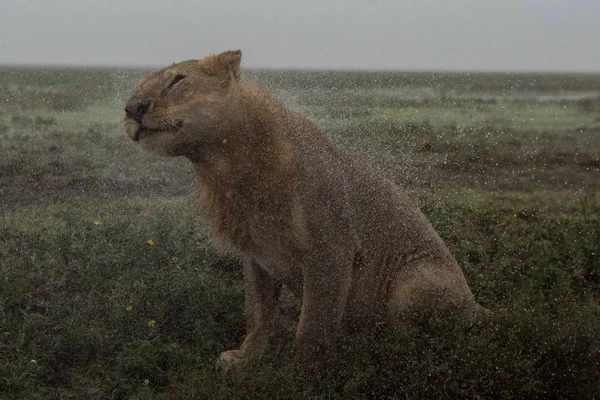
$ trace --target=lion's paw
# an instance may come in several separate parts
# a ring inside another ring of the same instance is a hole
[[[222,352],[216,362],[216,370],[226,373],[230,371],[241,364],[244,360],[244,353],[240,350],[231,350]]]

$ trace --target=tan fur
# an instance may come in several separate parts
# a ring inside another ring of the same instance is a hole
[[[243,361],[259,358],[267,346],[281,286],[286,285],[303,301],[297,331],[297,341],[302,354],[320,355],[331,347],[344,313],[368,318],[384,314],[400,318],[416,305],[432,299],[464,308],[471,317],[483,309],[477,304],[457,263],[425,217],[407,198],[399,187],[363,163],[357,163],[337,150],[312,122],[290,111],[267,93],[240,78],[241,51],[234,51],[183,62],[166,68],[142,80],[136,93],[126,105],[125,133],[147,150],[163,155],[188,157],[196,169],[198,198],[202,212],[212,226],[213,242],[219,248],[235,252],[243,259],[247,318],[247,335],[240,349],[223,353],[219,360],[224,369]],[[154,131],[138,133],[142,124]],[[174,78],[183,76],[176,84]]]

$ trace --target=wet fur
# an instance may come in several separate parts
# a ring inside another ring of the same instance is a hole
[[[381,315],[401,320],[416,306],[432,299],[464,309],[467,317],[472,318],[481,312],[456,261],[420,210],[412,204],[398,186],[363,163],[358,163],[335,148],[314,123],[289,110],[266,92],[240,79],[241,52],[223,53],[170,66],[143,80],[129,104],[150,99],[153,109],[145,117],[150,125],[163,126],[166,132],[139,138],[140,145],[157,154],[188,157],[196,169],[198,199],[201,211],[212,227],[214,246],[239,254],[243,261],[248,334],[240,348],[222,353],[218,363],[226,369],[240,362],[259,359],[267,347],[281,287],[286,284],[303,302],[296,337],[302,355],[318,358],[331,348],[344,313],[366,318]],[[176,73],[185,73],[187,79],[179,97],[164,89]],[[126,117],[126,133],[134,139],[137,125]]]

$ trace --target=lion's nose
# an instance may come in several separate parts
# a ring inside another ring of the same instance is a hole
[[[135,120],[139,121],[142,117],[147,111],[149,107],[149,101],[135,101],[127,104],[125,108],[126,114]]]

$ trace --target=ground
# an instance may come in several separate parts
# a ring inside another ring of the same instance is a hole
[[[244,332],[240,270],[235,261],[211,251],[202,221],[194,215],[193,172],[185,160],[159,158],[139,151],[121,132],[122,106],[144,70],[0,68],[0,371],[0,398],[33,398],[304,398],[317,394],[325,398],[487,398],[510,397],[547,398],[591,398],[600,396],[600,246],[600,79],[598,75],[577,75],[284,71],[249,71],[246,76],[267,86],[290,107],[312,117],[335,142],[376,165],[408,189],[457,257],[479,302],[495,312],[492,320],[467,330],[434,318],[410,329],[395,332],[384,326],[360,331],[347,330],[340,340],[339,368],[309,378],[294,371],[293,352],[286,344],[293,335],[298,303],[286,293],[280,320],[281,338],[259,368],[224,377],[213,372],[214,360],[221,350],[238,345]]]

